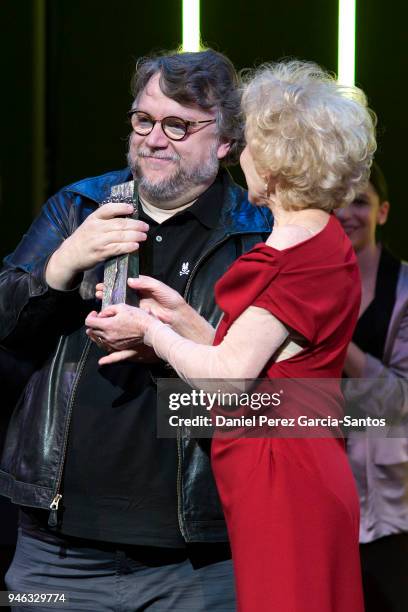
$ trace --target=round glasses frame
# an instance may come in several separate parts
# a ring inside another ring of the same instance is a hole
[[[147,113],[136,110],[132,110],[128,112],[133,130],[137,135],[145,136],[149,135],[152,131],[156,123],[160,123],[163,133],[171,140],[177,141],[184,139],[188,133],[196,133],[189,130],[192,128],[197,127],[201,129],[211,124],[216,122],[216,119],[193,121],[184,120],[175,116],[167,116],[160,120],[155,120]],[[149,127],[143,128],[135,122],[137,120],[141,120],[142,118],[151,124]],[[178,124],[176,129],[180,129],[183,131],[178,135],[171,131],[175,126],[170,125],[175,122]]]

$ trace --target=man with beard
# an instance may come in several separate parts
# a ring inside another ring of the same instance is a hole
[[[190,305],[215,326],[220,316],[213,299],[214,284],[232,262],[270,232],[270,221],[261,209],[249,206],[245,191],[233,183],[222,165],[234,163],[240,154],[242,138],[237,75],[230,61],[220,53],[208,50],[197,53],[161,55],[139,61],[133,83],[134,102],[129,113],[133,130],[130,137],[127,169],[71,184],[49,200],[13,254],[6,258],[0,280],[1,342],[11,350],[33,355],[39,364],[12,419],[0,468],[0,491],[20,506],[20,532],[15,557],[6,577],[8,588],[20,592],[45,591],[69,596],[66,610],[182,611],[231,611],[235,609],[233,584],[226,530],[211,472],[207,446],[180,434],[177,440],[156,438],[156,378],[168,370],[142,348],[134,361],[98,367],[104,349],[86,338],[84,317],[94,308],[94,286],[102,280],[104,260],[140,249],[140,272],[165,282],[185,297]],[[112,187],[133,179],[138,182],[140,220],[131,219],[132,207],[124,203],[99,204],[109,197]]]

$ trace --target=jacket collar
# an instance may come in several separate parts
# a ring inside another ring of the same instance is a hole
[[[65,188],[67,191],[71,191],[79,195],[90,199],[99,204],[105,200],[110,196],[112,187],[116,185],[130,181],[133,177],[128,167],[122,170],[110,172],[100,176],[88,178],[74,183]]]
[[[235,183],[226,169],[220,169],[220,175],[223,185],[224,201],[218,228],[216,228],[214,238],[219,239],[223,236],[239,233],[269,233],[272,228],[272,215],[268,209],[255,206],[249,203],[246,190]],[[112,186],[132,180],[132,175],[129,168],[86,179],[70,185],[65,189],[90,199],[99,204],[110,195]]]
[[[222,174],[224,186],[224,204],[221,215],[220,222],[220,227],[226,234],[241,233],[270,233],[272,229],[273,221],[271,212],[265,207],[254,206],[249,202],[247,191],[233,181],[231,176],[226,170],[222,170]]]

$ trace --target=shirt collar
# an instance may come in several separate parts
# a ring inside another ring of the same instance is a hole
[[[175,215],[175,217],[180,215],[191,214],[201,223],[205,226],[211,229],[215,228],[219,225],[219,220],[223,203],[223,188],[222,179],[219,172],[215,180],[205,192],[200,195],[194,203],[188,208]]]

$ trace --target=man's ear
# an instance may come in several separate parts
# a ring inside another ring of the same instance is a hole
[[[383,201],[380,205],[377,214],[377,224],[382,225],[384,225],[387,221],[390,208],[390,203],[387,201]]]
[[[217,152],[217,158],[220,160],[224,158],[228,153],[231,147],[232,142],[221,142],[218,147]]]

